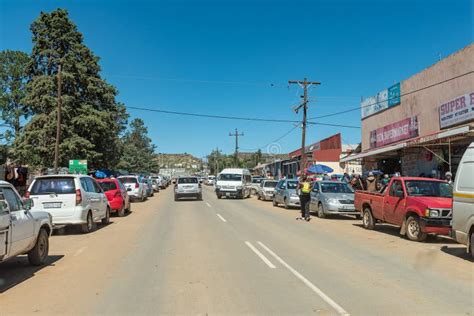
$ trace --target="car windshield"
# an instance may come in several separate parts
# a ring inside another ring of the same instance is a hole
[[[288,181],[287,184],[287,189],[296,189],[298,184],[298,182],[296,181]]]
[[[36,179],[30,193],[32,195],[38,195],[59,194],[75,194],[75,187],[74,178],[70,177],[66,177],[62,178],[58,177],[52,178],[44,178]]]
[[[122,177],[118,179],[120,180],[120,181],[125,184],[133,184],[138,183],[138,182],[137,178],[133,177]]]
[[[252,183],[261,183],[262,180],[263,182],[263,179],[261,178],[254,178],[253,180],[252,178]]]
[[[106,192],[112,190],[116,190],[117,188],[116,183],[112,181],[106,181],[102,182],[99,182],[99,184],[104,191]]]
[[[178,178],[178,183],[181,184],[193,184],[198,183],[198,179],[194,177],[181,177],[183,178]]]
[[[220,174],[218,179],[220,180],[227,181],[241,181],[242,179],[242,175],[238,174]]]
[[[276,187],[276,186],[278,182],[276,181],[265,181],[264,186],[265,187],[270,188],[272,188]]]
[[[348,186],[347,184],[343,183],[321,183],[321,191],[324,193],[354,193],[353,189]]]
[[[410,180],[405,182],[408,196],[422,196],[437,197],[441,197],[452,198],[453,194],[452,193],[452,186],[445,182],[434,181],[418,180]]]

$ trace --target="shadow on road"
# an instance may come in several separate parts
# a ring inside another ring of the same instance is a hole
[[[320,220],[324,221],[325,220],[339,221],[344,220],[349,220],[353,221],[357,219],[353,216],[349,215],[340,215],[336,214],[334,215],[326,215],[326,217]],[[310,212],[310,214],[314,217],[318,217],[317,214],[317,212]],[[360,221],[359,218],[358,221]]]
[[[67,226],[62,228],[56,229],[53,230],[53,236],[59,236],[78,235],[87,235],[83,233],[82,234],[80,227],[78,226]],[[97,223],[95,224],[95,228],[90,234],[103,229],[109,226],[114,224],[114,220],[113,222],[111,217],[110,223],[106,225],[100,224],[102,223]],[[129,215],[125,215],[124,217],[128,216]]]
[[[11,288],[35,276],[36,273],[46,267],[50,266],[54,266],[56,262],[64,257],[63,255],[52,255],[48,256],[45,264],[38,267],[32,266],[29,264],[27,256],[20,256],[10,260],[4,263],[0,264],[0,294],[4,293]]]
[[[467,253],[466,248],[463,244],[458,246],[443,246],[439,249],[447,254],[466,260],[470,262],[474,262],[474,260],[471,256],[471,255]]]

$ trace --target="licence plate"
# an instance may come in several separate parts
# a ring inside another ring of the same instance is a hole
[[[344,205],[343,208],[345,210],[354,210],[355,209],[354,206],[350,205]]]
[[[46,208],[61,208],[61,204],[63,203],[60,202],[45,202],[47,203],[43,203],[43,207]]]

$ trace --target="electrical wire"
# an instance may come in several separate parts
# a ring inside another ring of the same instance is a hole
[[[405,96],[425,90],[436,86],[445,83],[462,77],[474,73],[474,71],[470,71],[460,75],[429,85],[421,88],[404,93],[399,96],[393,97],[386,100],[373,103],[362,106],[360,106],[341,111],[328,114],[319,116],[311,117],[310,120],[315,119],[319,119],[338,115],[343,114],[362,109],[363,108],[375,105],[383,102],[387,102],[390,100],[401,98]]]

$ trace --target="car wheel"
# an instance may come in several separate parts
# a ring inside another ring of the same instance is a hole
[[[105,216],[101,221],[103,225],[106,225],[110,223],[110,209],[108,206],[106,210],[106,214]]]
[[[275,198],[273,198],[272,203],[274,207],[278,206],[278,204]]]
[[[284,201],[284,205],[285,209],[289,209],[289,206],[287,198],[285,196]]]
[[[319,218],[325,218],[326,216],[324,212],[324,208],[321,202],[320,204],[319,202],[318,206],[318,210],[317,214]]]
[[[118,217],[122,217],[124,216],[126,211],[125,207],[125,203],[124,202],[120,210],[117,211],[117,215]]]
[[[474,230],[471,234],[470,239],[470,253],[472,258],[474,259]]]
[[[427,236],[427,234],[423,232],[422,231],[419,219],[413,216],[411,216],[407,219],[406,224],[406,234],[408,238],[409,239],[413,241],[418,241],[420,242],[425,240]]]
[[[127,213],[130,213],[131,211],[132,204],[129,200],[128,207],[126,210]]]
[[[86,220],[86,223],[81,226],[81,230],[84,234],[92,232],[94,228],[94,224],[92,216],[92,214],[89,210]]]
[[[174,201],[178,201],[178,198],[175,194],[174,199]]]
[[[222,197],[222,196],[218,194],[217,197],[219,199],[223,198]]]
[[[372,214],[370,209],[367,207],[365,208],[364,208],[362,216],[362,223],[364,228],[367,229],[371,230],[374,229],[375,225],[375,222]]]
[[[203,200],[202,195],[203,194],[199,194],[198,196],[198,200],[201,201]]]
[[[41,228],[38,235],[36,243],[33,249],[31,249],[28,253],[28,259],[30,264],[36,266],[42,265],[45,261],[48,256],[49,248],[49,237],[47,232],[45,229]]]

